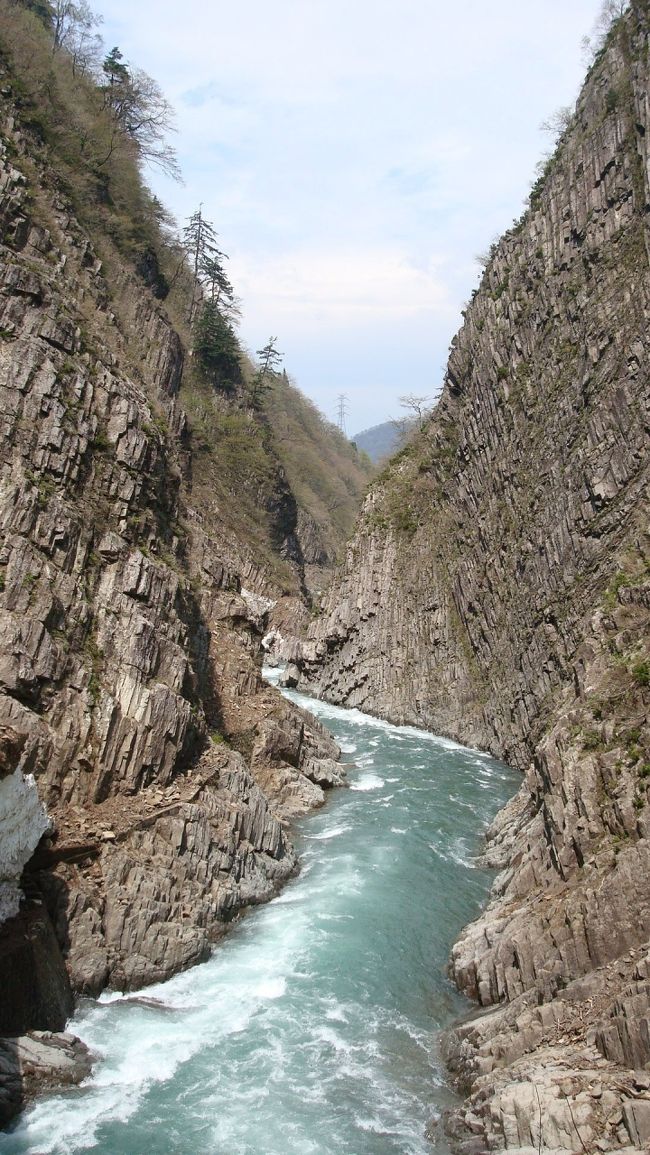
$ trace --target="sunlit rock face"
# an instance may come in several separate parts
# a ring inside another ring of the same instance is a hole
[[[493,830],[492,861],[501,869],[489,910],[463,934],[452,955],[456,982],[487,1011],[461,1031],[449,1057],[473,1097],[455,1132],[461,1151],[610,1149],[649,1142],[650,1099],[646,1082],[635,1083],[634,1070],[650,1063],[648,956],[650,952],[650,738],[648,724],[650,601],[648,518],[650,400],[649,121],[648,4],[636,2],[616,25],[591,71],[554,157],[531,193],[529,211],[492,249],[481,284],[466,308],[463,327],[454,339],[442,398],[430,421],[371,489],[340,576],[330,590],[303,650],[301,687],[333,701],[436,730],[499,754],[526,773],[522,791]],[[590,1097],[596,1074],[603,1096]]]
[[[45,809],[39,798],[36,782],[32,775],[24,776],[19,768],[0,780],[0,924],[13,917],[18,911],[22,894],[20,887],[20,879],[22,872],[32,855],[49,824]]]
[[[2,782],[0,800],[1,919],[9,920],[19,902],[17,879],[47,826],[39,795],[53,821],[53,837],[30,866],[30,883],[41,895],[76,990],[95,994],[106,984],[132,988],[170,975],[203,957],[240,907],[270,898],[295,869],[297,860],[282,822],[322,802],[337,748],[315,721],[299,714],[261,679],[262,639],[267,628],[269,578],[253,562],[255,547],[239,524],[225,530],[217,504],[192,491],[191,438],[179,395],[185,361],[183,341],[166,313],[107,235],[85,232],[57,174],[57,158],[22,125],[14,91],[21,86],[4,57],[0,64],[0,702],[0,723],[22,736],[24,773]],[[296,529],[297,503],[278,461],[269,460],[278,554]],[[30,1018],[31,992],[27,992],[21,1029],[44,1024]],[[209,467],[224,470],[216,455]]]

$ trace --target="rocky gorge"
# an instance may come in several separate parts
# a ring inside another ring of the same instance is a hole
[[[153,289],[143,282],[141,265],[124,257],[106,224],[90,237],[80,197],[25,85],[21,51],[35,71],[51,52],[42,29],[30,14],[3,4],[0,52],[0,408],[1,416],[0,513],[0,984],[4,992],[0,1014],[0,1119],[7,1121],[37,1084],[80,1080],[89,1068],[81,1046],[63,1031],[77,994],[97,994],[108,985],[131,991],[204,959],[239,909],[269,899],[298,866],[286,825],[292,817],[322,803],[325,789],[342,781],[338,747],[315,719],[286,702],[260,678],[269,606],[284,599],[304,612],[307,599],[299,523],[307,526],[313,555],[318,555],[318,522],[296,499],[263,418],[239,399],[189,388],[188,403],[214,411],[264,443],[263,482],[253,477],[254,502],[261,511],[253,534],[244,516],[231,514],[230,484],[245,507],[246,491],[228,470],[236,466],[205,445],[200,452],[179,395],[188,372],[187,338]],[[105,206],[116,203],[106,172],[94,173]],[[336,531],[320,527],[332,547]]]
[[[302,650],[300,688],[332,702],[360,708],[390,721],[426,727],[500,756],[525,773],[521,791],[492,826],[486,854],[499,872],[486,913],[467,928],[453,950],[451,974],[480,1010],[447,1037],[445,1053],[468,1099],[447,1125],[459,1153],[649,1150],[650,1144],[650,919],[648,785],[650,781],[649,689],[648,386],[650,123],[648,118],[650,10],[645,0],[636,0],[616,19],[520,221],[491,249],[483,277],[452,345],[444,390],[431,418],[388,466],[368,494],[345,559]]]
[[[137,990],[203,960],[240,910],[270,898],[298,867],[287,825],[344,780],[339,748],[319,722],[261,681],[263,639],[298,662],[301,688],[320,697],[479,746],[523,771],[522,788],[491,828],[486,859],[498,872],[490,904],[453,947],[452,976],[479,1009],[445,1038],[445,1057],[467,1099],[446,1121],[452,1143],[462,1154],[648,1150],[650,1146],[649,577],[648,559],[649,73],[650,9],[639,0],[614,25],[522,217],[494,247],[452,349],[443,393],[435,412],[370,488],[344,562],[302,644],[296,638],[336,557],[342,534],[280,451],[273,424],[291,441],[298,398],[278,378],[274,418],[252,405],[244,388],[217,390],[198,379],[175,266],[151,220],[156,214],[123,156],[121,172],[84,153],[88,124],[82,123],[83,180],[75,179],[65,129],[44,119],[41,104],[56,86],[50,47],[32,14],[0,0],[0,415],[0,984],[0,1120],[10,1119],[38,1086],[80,1081],[90,1058],[64,1027],[78,995]],[[361,474],[326,432],[317,452],[358,496]],[[48,78],[36,97],[28,79],[41,66]]]

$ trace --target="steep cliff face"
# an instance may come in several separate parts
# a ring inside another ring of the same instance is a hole
[[[614,42],[584,91],[573,122],[526,217],[498,245],[452,349],[444,391],[433,420],[393,464],[369,495],[341,577],[325,600],[323,617],[313,634],[318,661],[304,682],[321,694],[478,742],[525,766],[546,701],[565,678],[582,633],[584,616],[598,603],[619,568],[627,574],[625,549],[642,550],[647,424],[646,334],[648,301],[646,205],[648,174],[646,130],[647,79],[641,42]]]
[[[0,1030],[60,1029],[72,1003],[71,990],[96,993],[108,983],[128,990],[167,976],[207,955],[211,943],[242,906],[269,898],[297,866],[283,822],[324,800],[323,789],[342,781],[336,746],[316,721],[290,707],[261,680],[262,638],[267,625],[263,608],[241,588],[251,582],[279,596],[286,585],[298,599],[303,588],[296,499],[272,450],[267,455],[258,558],[244,518],[235,523],[208,497],[208,464],[200,486],[192,467],[195,436],[178,401],[185,363],[183,343],[165,311],[112,242],[109,227],[91,241],[75,212],[53,152],[21,123],[22,89],[9,54],[2,56],[0,175],[0,726],[18,745],[10,776],[0,772],[2,924],[0,928],[0,979],[5,990],[23,972],[32,986],[12,1001],[13,1017]],[[37,979],[27,956],[38,935],[63,951],[68,971]],[[231,460],[203,453],[224,494],[237,487]],[[24,863],[22,911],[16,915],[18,879]],[[32,998],[33,985],[49,988],[39,1003]],[[277,548],[277,573],[266,561]],[[49,822],[50,833],[31,854]]]
[[[648,560],[648,320],[650,315],[648,101],[648,4],[637,2],[613,27],[605,51],[590,72],[571,123],[533,193],[526,216],[497,244],[452,347],[444,391],[429,425],[387,469],[367,499],[344,566],[328,595],[307,647],[302,686],[335,702],[355,705],[396,721],[416,723],[488,749],[527,771],[525,786],[495,830],[494,862],[503,868],[487,915],[467,930],[454,952],[453,971],[460,986],[490,1010],[460,1031],[452,1059],[473,1097],[453,1126],[461,1150],[607,1150],[650,1142],[649,1077],[628,1070],[650,1065],[647,965],[650,918],[647,787],[650,771],[648,712],[650,586]]]

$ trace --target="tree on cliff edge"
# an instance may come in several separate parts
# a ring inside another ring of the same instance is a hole
[[[215,281],[223,269],[222,262],[226,256],[218,247],[216,229],[203,215],[201,204],[198,210],[191,215],[182,231],[182,244],[190,263],[193,281],[193,286],[188,315],[188,322],[193,323],[198,303],[202,295],[202,279],[208,269],[208,277],[213,276]]]
[[[132,142],[139,160],[155,166],[176,180],[181,180],[180,171],[174,150],[167,142],[167,135],[175,129],[173,123],[173,111],[163,95],[158,83],[141,69],[131,68],[125,63],[119,48],[114,47],[104,59],[102,70],[106,79],[102,87],[104,107],[109,113],[118,132]],[[115,135],[111,142],[110,155],[115,147]]]
[[[261,349],[257,351],[257,355],[260,359],[257,371],[251,381],[249,388],[250,399],[255,408],[259,408],[263,396],[271,387],[272,381],[278,374],[283,355],[276,348],[277,337],[270,337],[268,343]]]
[[[232,326],[221,313],[214,301],[208,299],[200,305],[193,328],[193,355],[204,376],[214,387],[228,392],[232,391],[242,378],[239,343]]]

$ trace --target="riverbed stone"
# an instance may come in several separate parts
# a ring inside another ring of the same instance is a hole
[[[90,1075],[92,1067],[92,1057],[87,1047],[75,1036],[67,1032],[33,1031],[26,1035],[12,1038],[0,1037],[0,1127],[5,1127],[34,1096],[65,1086],[77,1085]]]

